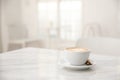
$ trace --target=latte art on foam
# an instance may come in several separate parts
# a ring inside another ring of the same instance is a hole
[[[77,52],[85,52],[89,50],[85,48],[79,48],[75,47],[73,48],[69,48],[65,49],[68,51]]]

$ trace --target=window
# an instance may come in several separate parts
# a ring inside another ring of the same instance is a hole
[[[54,1],[49,1],[39,2],[38,8],[39,10],[39,16],[40,30],[42,27],[42,35],[48,31],[46,30],[53,29],[53,35],[55,35],[59,36],[59,38],[66,40],[78,40],[76,39],[80,38],[81,30],[82,20],[81,22],[82,16],[82,5],[81,1],[77,0],[63,0],[58,2]],[[54,31],[55,29],[56,31],[56,32]]]

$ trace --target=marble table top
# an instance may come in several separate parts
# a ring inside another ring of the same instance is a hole
[[[120,57],[118,56],[111,56],[107,55],[93,54],[91,53],[90,59],[92,59],[95,64],[96,65],[92,68],[87,70],[80,70],[78,71],[61,68],[58,65],[58,54],[62,54],[62,52],[57,50],[42,49],[38,48],[24,48],[24,49],[8,52],[1,54],[0,55],[0,80],[120,80]]]

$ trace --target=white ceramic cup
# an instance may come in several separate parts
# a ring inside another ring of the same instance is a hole
[[[83,48],[79,48],[73,47],[75,48],[67,48],[63,51],[65,51],[65,61],[69,62],[71,65],[78,66],[85,64],[85,63],[88,59],[89,58],[90,50]]]

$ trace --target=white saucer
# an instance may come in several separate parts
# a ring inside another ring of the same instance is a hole
[[[77,69],[88,69],[94,66],[92,65],[86,65],[74,66],[70,64],[64,64],[62,65],[66,68]]]
[[[90,65],[86,65],[86,64],[78,66],[71,65],[71,64],[67,62],[64,62],[60,64],[63,68],[75,69],[80,70],[88,69],[93,67],[94,65],[95,64]]]

